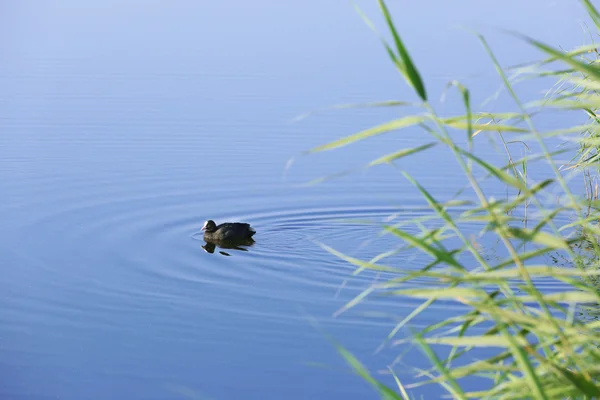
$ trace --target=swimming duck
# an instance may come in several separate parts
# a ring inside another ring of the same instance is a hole
[[[249,239],[257,232],[247,223],[223,223],[217,226],[213,220],[207,220],[201,229],[204,230],[204,239],[208,241],[221,240],[230,240]]]

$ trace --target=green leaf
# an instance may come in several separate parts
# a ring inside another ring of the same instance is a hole
[[[597,293],[593,292],[573,291],[567,291],[563,292],[546,294],[542,296],[544,300],[549,301],[557,302],[576,303],[597,303],[600,301],[600,297]],[[524,299],[528,299],[528,297],[523,296]]]
[[[459,149],[460,152],[469,158],[473,159],[477,163],[487,170],[490,174],[494,176],[504,183],[519,189],[527,193],[530,192],[523,182],[504,171],[488,163],[477,157],[473,154],[464,150]]]
[[[396,400],[402,400],[402,398],[390,388],[381,383],[374,379],[368,371],[360,362],[355,356],[343,347],[336,343],[335,344],[338,351],[346,361],[353,369],[355,373],[361,377],[375,387],[378,391],[385,399]]]
[[[397,32],[384,0],[378,0],[381,9],[383,13],[389,28],[393,36],[396,47],[402,63],[402,71],[405,75],[405,77],[418,94],[423,101],[427,101],[427,97],[425,87],[418,71],[414,65],[401,39]]]
[[[467,346],[480,347],[492,347],[511,348],[511,342],[506,337],[495,335],[489,336],[473,336],[451,337],[427,338],[423,339],[430,344],[437,344],[469,347]],[[527,341],[522,338],[519,338],[515,340],[522,346],[527,344]]]
[[[600,82],[592,80],[579,77],[570,77],[566,79],[566,81],[574,85],[583,87],[584,88],[590,90],[596,91],[600,91]]]
[[[555,249],[569,249],[569,246],[563,238],[555,236],[545,232],[522,228],[512,227],[504,227],[500,229],[506,230],[509,233],[514,237],[521,239],[527,242],[534,242]]]
[[[563,52],[553,48],[529,37],[524,35],[519,34],[515,34],[534,46],[543,51],[572,66],[576,70],[580,72],[590,76],[597,80],[600,80],[600,69],[590,64],[579,61]]]
[[[357,266],[361,269],[369,269],[377,271],[388,272],[401,272],[401,270],[392,267],[384,266],[372,263],[365,262],[361,260],[346,255],[322,243],[318,243],[319,246],[334,255],[352,264]]]
[[[591,17],[595,24],[597,29],[600,29],[600,15],[597,10],[591,2],[590,0],[582,0],[583,3],[590,17]]]
[[[464,269],[464,267],[454,259],[449,251],[439,249],[432,246],[425,242],[424,240],[392,226],[384,225],[383,229],[401,238],[412,245],[431,255],[437,260],[441,261],[460,269]]]
[[[520,71],[531,74],[531,71],[537,71],[537,68],[542,67],[542,66],[556,61],[556,57],[551,56],[541,61],[537,61],[533,63],[525,63],[512,66],[505,68],[509,71],[512,70]],[[593,52],[600,47],[600,44],[596,43],[579,46],[565,53],[566,57],[573,57],[588,53]],[[556,70],[538,73],[535,75],[539,77],[543,76],[547,76],[547,74],[566,75],[573,72],[573,70],[563,70],[555,71]]]
[[[397,159],[416,153],[423,151],[437,145],[437,142],[434,142],[413,148],[405,149],[392,153],[388,154],[377,159],[369,163],[368,166],[372,166],[380,164],[389,163]]]
[[[374,291],[375,287],[369,287],[356,296],[335,312],[333,313],[333,317],[337,317],[346,311],[360,303],[361,301]]]
[[[418,106],[419,104],[415,103],[393,100],[385,101],[368,103],[348,104],[343,104],[337,105],[330,107],[310,111],[293,118],[293,121],[299,121],[317,113],[330,110],[343,109],[367,108],[388,107],[411,106]]]
[[[433,351],[429,345],[425,342],[421,335],[417,335],[416,340],[419,344],[426,355],[432,361],[436,368],[443,376],[448,383],[447,390],[449,390],[451,395],[456,399],[466,399],[466,397],[460,386],[455,380],[448,369],[444,365]]]
[[[358,141],[377,135],[411,126],[424,122],[427,119],[423,116],[410,116],[398,119],[373,127],[335,141],[314,148],[305,153],[312,153],[326,151],[345,146]]]
[[[395,381],[402,396],[402,399],[405,400],[410,400],[410,399],[404,387],[399,379],[396,374],[391,367],[387,367],[394,378]]]
[[[468,89],[458,81],[451,81],[447,86],[454,86],[461,92],[463,99],[463,103],[465,107],[466,111],[467,131],[467,139],[469,143],[469,146],[471,146],[473,138],[473,128],[472,111],[470,101],[470,93]]]
[[[391,340],[396,333],[409,322],[418,315],[429,307],[436,299],[432,298],[427,300],[415,309],[394,327],[387,337],[388,340]]]
[[[437,299],[449,299],[453,300],[460,299],[479,299],[487,297],[487,293],[485,291],[471,288],[456,288],[458,287],[451,288],[446,287],[438,289],[425,289],[421,288],[417,289],[406,289],[391,291],[386,294],[393,295],[406,296],[406,297],[430,299],[434,298]]]
[[[578,99],[554,99],[538,101],[534,101],[526,104],[527,107],[536,107],[557,108],[567,110],[575,110],[596,109],[600,107],[600,100],[596,98],[595,99],[589,98],[584,98],[582,94]]]
[[[521,345],[521,338],[525,340],[521,333],[513,336],[507,329],[505,324],[496,316],[495,320],[505,338],[510,342],[512,353],[519,366],[532,393],[535,394],[536,398],[546,400],[548,398],[543,387],[542,386],[534,368],[525,350],[525,347]]]
[[[519,128],[511,125],[489,124],[484,124],[474,123],[470,125],[473,130],[484,131],[489,131],[512,132],[526,133],[530,131],[523,128]],[[468,129],[470,124],[466,123],[457,121],[455,122],[448,122],[444,124],[457,129]]]
[[[582,277],[583,276],[593,276],[600,275],[600,270],[592,270],[584,271],[573,268],[561,267],[545,265],[527,265],[526,268],[529,274],[533,276],[545,276],[549,277],[568,276]],[[500,278],[507,279],[520,278],[521,276],[520,268],[507,268],[495,271],[487,271],[465,275],[468,276],[479,276],[487,278]]]
[[[488,120],[488,122],[507,120],[523,120],[525,116],[524,114],[516,112],[498,112],[494,113],[488,112],[477,112],[472,114],[472,118],[477,122],[483,119]],[[469,121],[469,113],[467,110],[467,114],[459,115],[451,117],[443,118],[438,119],[446,124],[463,121]]]

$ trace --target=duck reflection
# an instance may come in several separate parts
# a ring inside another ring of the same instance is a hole
[[[248,239],[228,240],[205,240],[205,244],[201,247],[208,253],[213,254],[216,248],[224,249],[228,249],[242,251],[248,251],[247,247],[251,247],[255,242],[252,238],[246,238]],[[229,252],[221,251],[220,249],[219,253],[225,256],[230,256]]]

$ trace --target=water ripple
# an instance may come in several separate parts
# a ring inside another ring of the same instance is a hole
[[[361,260],[368,260],[384,251],[397,249],[403,244],[392,235],[381,236],[380,224],[389,222],[393,215],[398,221],[424,217],[430,212],[418,203],[405,201],[402,207],[358,197],[342,202],[335,196],[297,195],[295,204],[283,203],[275,207],[281,194],[275,186],[269,196],[265,190],[251,191],[246,187],[215,190],[207,200],[202,190],[123,193],[115,189],[111,197],[95,196],[93,191],[81,191],[77,197],[65,197],[51,203],[21,226],[14,238],[17,257],[28,259],[29,270],[20,271],[29,278],[14,287],[33,293],[30,288],[47,287],[43,294],[22,298],[19,306],[27,309],[27,313],[38,312],[64,314],[95,311],[106,316],[111,312],[152,312],[154,307],[198,308],[205,313],[227,313],[265,318],[295,318],[290,307],[294,304],[327,310],[329,315],[358,293],[389,275],[367,271],[353,277],[355,267],[320,248],[318,242]],[[203,251],[200,227],[206,216],[207,204],[220,204],[219,210],[211,212],[210,218],[218,221],[248,221],[257,229],[256,243],[245,251],[219,249],[212,254]],[[408,270],[419,270],[431,260],[413,248],[388,257],[382,263]],[[421,302],[412,299],[376,298],[365,302],[367,306],[389,307],[401,313],[408,313]],[[226,212],[242,193],[245,201],[244,209],[237,213]],[[462,307],[451,302],[438,301],[431,310],[458,309]],[[548,290],[560,287],[561,283],[540,278],[539,284]],[[424,279],[414,279],[406,287],[423,287],[429,283]],[[97,303],[79,304],[76,300],[86,296],[96,299]],[[409,225],[403,229],[418,234],[416,225]],[[479,227],[466,225],[466,229],[476,232]],[[255,305],[269,303],[269,307],[257,309]],[[222,257],[220,251],[225,252],[232,257]],[[50,236],[61,240],[47,240]]]

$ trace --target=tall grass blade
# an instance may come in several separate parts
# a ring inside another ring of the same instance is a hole
[[[536,398],[544,400],[548,399],[544,389],[536,373],[535,369],[531,363],[525,350],[525,346],[520,345],[517,341],[516,337],[522,337],[519,335],[513,336],[507,330],[504,324],[500,321],[500,327],[505,336],[511,344],[512,353],[524,374],[529,387]]]
[[[394,378],[395,381],[402,396],[402,400],[410,400],[405,388],[402,384],[398,377],[391,367],[387,367]]]
[[[427,119],[423,116],[410,116],[391,121],[362,131],[357,133],[324,145],[318,146],[306,152],[306,154],[320,152],[330,150],[348,145],[355,142],[366,139],[373,136],[392,131],[419,124]]]
[[[353,354],[340,345],[334,342],[335,347],[348,364],[353,368],[354,372],[364,379],[366,381],[376,388],[378,392],[382,395],[384,399],[395,400],[402,400],[402,398],[390,388],[386,386],[374,379],[368,371]]]
[[[403,43],[398,34],[387,7],[383,0],[378,0],[381,9],[386,20],[388,26],[393,36],[394,40],[402,65],[402,71],[410,85],[412,86],[423,101],[427,101],[427,96],[424,84],[417,69],[415,67]]]
[[[420,249],[434,257],[435,259],[446,263],[450,265],[460,269],[464,269],[464,267],[457,261],[453,258],[450,252],[441,250],[432,246],[427,243],[422,239],[408,233],[404,231],[388,225],[384,225],[383,229],[401,238],[410,244]]]
[[[429,346],[420,335],[416,335],[416,340],[420,345],[422,349],[427,356],[434,364],[437,369],[442,375],[445,379],[451,389],[450,393],[454,398],[459,399],[466,399],[465,393],[463,391],[449,372],[448,370]]]
[[[292,119],[294,123],[307,118],[314,114],[330,110],[352,109],[363,108],[372,108],[389,107],[412,106],[418,106],[418,104],[404,101],[391,100],[389,101],[384,101],[368,103],[350,104],[342,104],[329,107],[321,109],[313,110],[297,116]]]
[[[564,239],[557,237],[545,232],[522,228],[514,227],[508,227],[504,229],[514,237],[529,242],[533,242],[544,245],[552,249],[569,249],[569,247]]]
[[[589,15],[592,19],[594,22],[596,26],[596,28],[600,30],[600,15],[598,11],[595,7],[591,2],[590,0],[582,0],[583,3]]]
[[[413,148],[408,149],[404,149],[393,153],[388,154],[377,159],[369,163],[368,166],[373,166],[381,164],[388,164],[400,158],[423,151],[435,146],[438,142],[429,143],[424,145]]]
[[[519,128],[511,125],[489,124],[491,123],[481,124],[475,123],[473,124],[465,123],[461,121],[451,121],[444,123],[448,126],[458,129],[474,129],[478,131],[490,131],[505,132],[526,133],[530,130],[523,128]]]
[[[579,61],[572,57],[567,56],[565,53],[555,49],[536,40],[528,37],[524,35],[516,35],[522,38],[529,43],[541,50],[556,57],[556,59],[560,60],[570,65],[576,70],[597,80],[600,80],[600,69],[593,65]]]

